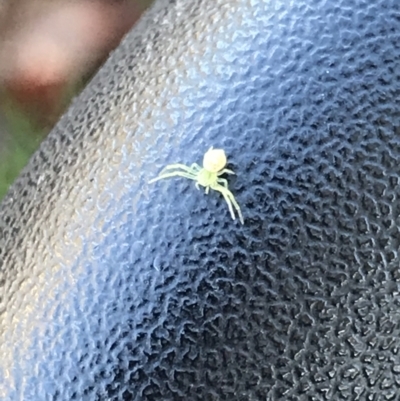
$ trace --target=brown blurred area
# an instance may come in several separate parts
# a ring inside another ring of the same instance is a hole
[[[125,33],[132,27],[151,0],[0,0],[0,109],[7,101],[7,108],[11,104],[26,113],[40,126],[53,125],[66,105],[67,100],[71,93],[84,83],[118,44]]]
[[[68,105],[73,96],[77,95],[140,16],[153,0],[0,0],[0,201],[40,143],[57,121]]]

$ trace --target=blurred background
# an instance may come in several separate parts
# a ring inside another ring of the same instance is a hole
[[[116,48],[123,37],[131,28],[153,0],[0,0],[0,201],[30,157],[67,107],[72,98],[78,94],[107,58],[111,51]]]

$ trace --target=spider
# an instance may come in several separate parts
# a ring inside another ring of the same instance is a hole
[[[235,208],[239,217],[241,223],[244,224],[244,222],[240,207],[228,187],[228,183],[226,179],[219,177],[224,174],[235,174],[232,170],[226,169],[227,159],[224,149],[214,149],[212,147],[204,154],[203,163],[203,169],[198,164],[194,163],[189,167],[183,164],[172,164],[167,166],[160,172],[159,176],[151,180],[150,179],[150,184],[161,179],[178,176],[190,179],[196,181],[195,186],[199,190],[200,186],[205,187],[205,193],[208,194],[210,188],[221,193],[227,203],[233,220],[235,220],[235,214],[233,208]]]

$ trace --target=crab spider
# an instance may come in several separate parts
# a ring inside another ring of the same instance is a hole
[[[231,192],[228,188],[228,183],[226,179],[219,177],[224,174],[235,174],[232,170],[226,169],[227,159],[224,149],[214,149],[211,147],[204,155],[202,167],[195,163],[193,163],[190,167],[183,164],[172,164],[167,166],[160,172],[159,176],[151,180],[150,183],[163,179],[177,176],[187,178],[195,181],[196,188],[200,190],[200,186],[205,187],[205,193],[208,194],[210,188],[219,192],[222,194],[229,208],[229,210],[233,220],[235,220],[234,207],[236,210],[240,221],[243,225],[244,222],[241,210],[236,200]]]

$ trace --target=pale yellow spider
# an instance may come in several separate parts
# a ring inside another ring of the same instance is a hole
[[[223,174],[235,174],[233,171],[225,168],[227,162],[227,158],[223,149],[214,149],[211,147],[205,154],[203,160],[203,169],[196,162],[189,167],[183,164],[172,164],[167,166],[160,172],[159,176],[151,180],[150,179],[150,184],[161,179],[177,176],[188,178],[195,181],[196,188],[200,190],[199,186],[205,187],[205,193],[208,194],[210,188],[220,192],[223,196],[228,205],[232,219],[235,220],[234,206],[238,214],[241,223],[244,224],[244,222],[241,210],[232,193],[228,188],[228,183],[226,179],[219,177]]]

